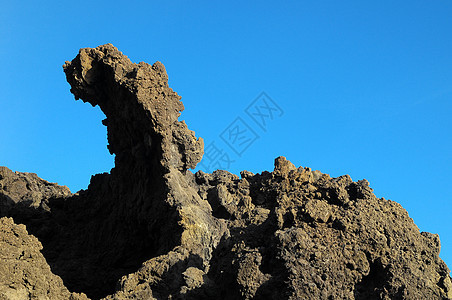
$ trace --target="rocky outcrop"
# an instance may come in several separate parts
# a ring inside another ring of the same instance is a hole
[[[110,172],[93,176],[88,189],[72,195],[68,189],[39,179],[35,174],[13,172],[5,168],[0,169],[0,216],[12,217],[15,223],[22,223],[43,245],[42,253],[53,273],[61,277],[65,287],[50,299],[68,299],[71,293],[84,293],[92,299],[409,299],[452,299],[452,286],[448,268],[438,256],[440,248],[439,236],[428,233],[421,233],[403,208],[395,202],[376,198],[366,180],[353,182],[348,175],[335,178],[307,168],[297,168],[283,157],[276,158],[274,171],[255,174],[244,171],[240,177],[225,171],[216,171],[211,174],[190,172],[202,158],[204,144],[178,118],[184,108],[179,96],[168,86],[168,78],[163,64],[133,63],[113,46],[108,44],[94,48],[81,49],[76,58],[63,66],[74,97],[100,107],[107,117],[102,123],[107,126],[109,150],[115,157],[115,166]],[[48,289],[41,281],[31,283],[37,290]],[[34,247],[31,236],[22,245]],[[2,278],[1,284],[8,285],[11,280]]]
[[[7,168],[0,166],[0,201],[0,214],[7,214],[9,210],[13,210],[17,208],[17,206],[39,208],[46,211],[49,211],[48,204],[51,199],[60,198],[65,198],[72,195],[68,187],[60,186],[54,183],[49,182],[40,178],[35,173],[29,173],[13,172]]]

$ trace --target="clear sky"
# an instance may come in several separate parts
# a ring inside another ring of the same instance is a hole
[[[216,163],[203,161],[202,169],[227,163],[226,169],[237,174],[244,169],[254,172],[273,169],[274,158],[283,154],[297,166],[307,166],[335,177],[348,173],[354,181],[366,178],[377,195],[401,203],[421,230],[439,234],[442,242],[441,258],[452,268],[452,251],[450,173],[451,167],[452,59],[452,0],[420,1],[191,1],[4,1],[0,5],[0,164],[17,171],[34,172],[46,180],[69,186],[73,192],[87,187],[91,174],[109,171],[114,163],[106,148],[106,129],[100,123],[104,116],[100,110],[73,98],[62,69],[63,61],[74,59],[80,47],[92,47],[111,42],[135,62],[163,62],[169,75],[169,85],[181,95],[186,108],[181,117],[197,135],[204,138],[211,158],[222,157]],[[239,137],[230,135],[231,130],[246,131],[247,135]]]

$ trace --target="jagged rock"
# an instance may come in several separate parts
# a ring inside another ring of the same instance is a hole
[[[113,46],[109,44],[93,48],[81,49],[76,58],[63,66],[74,97],[101,107],[105,114],[110,153],[115,154],[115,166],[110,172],[93,176],[88,189],[75,194],[31,175],[0,169],[0,216],[13,216],[15,223],[23,223],[43,244],[42,252],[53,272],[61,277],[70,292],[85,292],[91,298],[122,299],[452,299],[452,286],[448,268],[439,257],[440,244],[438,235],[420,232],[405,210],[396,202],[376,198],[366,179],[354,183],[348,175],[335,178],[309,168],[297,168],[283,157],[277,157],[274,171],[255,174],[243,170],[241,178],[221,169],[210,174],[199,171],[195,174],[190,171],[202,158],[204,142],[177,119],[184,107],[178,95],[168,87],[168,77],[162,64],[133,63]],[[33,178],[31,185],[23,184]]]
[[[71,196],[72,194],[67,186],[60,186],[55,183],[51,183],[38,177],[36,174],[32,173],[13,172],[7,168],[0,166],[0,214],[6,214],[6,211],[12,209],[19,204],[26,207],[41,208],[48,211],[48,203],[50,199],[59,198],[63,198]]]
[[[53,274],[40,251],[43,248],[41,244],[34,236],[28,235],[24,225],[16,225],[11,218],[0,218],[0,299],[65,299],[82,300],[88,298],[83,294],[70,293],[67,288],[63,285],[61,278]]]

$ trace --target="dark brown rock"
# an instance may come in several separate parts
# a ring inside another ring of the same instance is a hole
[[[48,204],[51,199],[68,197],[72,195],[69,189],[65,186],[59,186],[58,184],[49,182],[40,178],[35,173],[29,173],[13,172],[7,168],[0,166],[0,214],[6,214],[7,211],[18,205],[26,207],[41,208],[48,211]]]
[[[105,114],[110,153],[115,154],[115,166],[110,172],[93,176],[88,189],[73,195],[65,188],[44,181],[33,175],[0,169],[0,216],[12,216],[16,223],[23,223],[43,244],[42,252],[54,273],[60,276],[70,292],[85,292],[90,298],[122,299],[452,299],[452,285],[448,268],[439,257],[440,244],[438,235],[420,232],[405,210],[396,202],[376,198],[366,179],[354,183],[348,175],[335,178],[309,168],[297,168],[283,157],[277,157],[274,171],[259,174],[243,171],[240,177],[220,169],[210,174],[199,171],[195,174],[190,172],[202,158],[204,142],[177,119],[184,108],[179,97],[168,85],[168,77],[162,64],[133,63],[113,46],[109,44],[92,49],[82,49],[74,60],[63,66],[74,97],[100,107]],[[36,282],[37,289],[43,289],[42,283]]]

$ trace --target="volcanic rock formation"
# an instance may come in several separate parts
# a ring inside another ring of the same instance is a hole
[[[81,49],[76,58],[63,67],[75,98],[100,107],[107,117],[102,123],[107,126],[109,150],[115,157],[115,166],[110,173],[93,175],[88,189],[72,194],[68,189],[38,178],[35,174],[13,172],[3,166],[0,170],[0,299],[101,299],[441,299],[452,299],[452,285],[448,267],[439,257],[440,243],[438,235],[420,232],[405,210],[396,202],[376,198],[366,179],[354,183],[348,175],[335,178],[307,168],[297,168],[283,157],[276,158],[274,171],[254,174],[243,170],[241,178],[221,169],[210,174],[190,172],[203,156],[203,140],[196,137],[178,117],[184,108],[179,96],[168,85],[168,78],[163,64],[133,63],[113,46],[108,44],[94,48]]]

